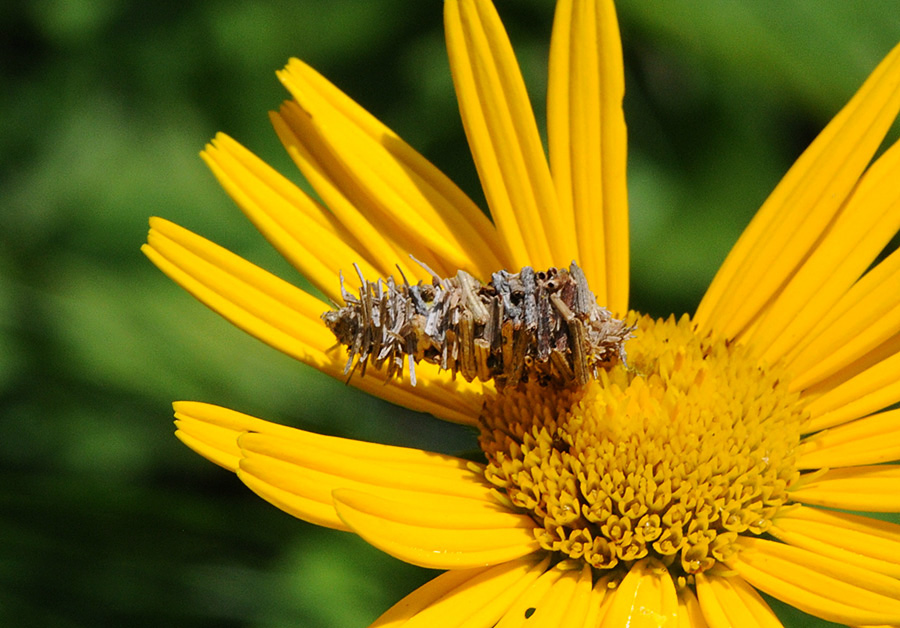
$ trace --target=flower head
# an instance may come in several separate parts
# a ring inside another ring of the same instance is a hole
[[[337,378],[361,359],[363,368],[349,382],[391,401],[478,429],[484,462],[306,433],[206,403],[175,403],[179,439],[232,472],[258,494],[298,518],[354,533],[403,561],[448,571],[386,611],[374,626],[766,626],[779,624],[758,590],[825,620],[854,625],[900,624],[900,526],[853,512],[900,513],[900,410],[887,409],[900,401],[900,251],[879,257],[900,227],[900,145],[871,160],[900,109],[900,48],[893,51],[787,173],[728,256],[694,316],[656,320],[628,310],[628,246],[622,58],[614,9],[610,0],[559,0],[552,34],[548,104],[548,161],[509,41],[489,0],[445,0],[446,39],[463,122],[489,207],[490,221],[455,185],[392,132],[304,63],[294,60],[278,75],[294,98],[271,116],[277,133],[320,199],[311,199],[226,135],[219,135],[202,155],[221,182],[262,233],[329,298],[356,308],[327,316],[343,347],[321,317],[329,305],[178,226],[154,218],[145,252],[165,272],[210,307],[261,340]],[[579,326],[601,309],[621,319],[609,351],[575,377],[568,371],[580,362]],[[558,268],[581,268],[597,302],[572,314],[578,296],[554,285]],[[513,315],[515,293],[534,306],[534,327]],[[420,360],[414,383],[398,358]],[[416,305],[431,282],[430,304]]]

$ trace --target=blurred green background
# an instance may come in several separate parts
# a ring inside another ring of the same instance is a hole
[[[474,436],[462,429],[380,403],[315,373],[236,331],[171,283],[139,254],[148,215],[162,215],[198,232],[291,280],[297,277],[252,229],[206,170],[196,153],[217,130],[226,131],[295,180],[299,180],[265,116],[287,96],[273,75],[293,55],[310,62],[448,172],[474,197],[481,198],[456,109],[442,38],[441,3],[394,0],[227,0],[215,3],[144,3],[107,0],[0,3],[0,497],[0,625],[67,627],[93,626],[361,627],[432,574],[386,557],[350,535],[316,528],[277,511],[244,488],[234,477],[190,452],[171,435],[171,399],[206,400],[316,431],[456,453],[474,448]],[[618,6],[625,47],[633,260],[633,305],[657,315],[692,311],[725,253],[781,175],[900,37],[900,8],[895,0],[760,0],[755,2],[623,0]],[[499,0],[541,118],[552,3],[548,0]],[[810,624],[778,607],[791,626]]]

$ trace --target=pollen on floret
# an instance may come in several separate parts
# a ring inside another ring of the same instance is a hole
[[[534,518],[536,538],[544,549],[602,570],[628,565],[646,557],[660,561],[681,579],[724,565],[735,550],[737,535],[765,533],[777,512],[788,503],[787,489],[799,476],[794,463],[805,413],[797,394],[788,392],[786,374],[778,367],[761,366],[746,347],[697,335],[689,318],[661,320],[634,317],[635,335],[627,344],[628,364],[617,364],[580,388],[562,389],[530,383],[504,389],[486,403],[481,418],[480,442],[488,460],[485,474],[511,504]]]

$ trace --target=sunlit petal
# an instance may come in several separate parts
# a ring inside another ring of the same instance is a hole
[[[708,628],[709,624],[705,618],[698,600],[696,596],[691,589],[687,587],[683,587],[678,592],[678,599],[679,603],[678,612],[678,628]]]
[[[876,464],[900,459],[900,410],[892,410],[876,414],[816,433],[806,438],[799,448],[797,466],[802,469],[828,468]]]
[[[900,187],[897,182],[900,171],[900,143],[896,143],[865,172],[842,209],[834,219],[833,224],[766,311],[753,331],[744,337],[760,351],[762,360],[774,362],[796,346],[831,309],[871,264],[900,228]]]
[[[418,257],[423,246],[450,268],[465,270],[484,279],[508,263],[492,224],[458,187],[393,132],[374,118],[309,66],[295,59],[278,76],[296,99],[296,116],[307,116],[309,125],[292,125],[297,132],[313,126],[316,132],[302,135],[299,139],[309,144],[312,153],[319,155],[322,164],[331,159],[328,175],[350,200],[372,221],[401,246]],[[352,169],[340,166],[353,163]]]
[[[878,361],[878,354],[889,355],[893,352],[885,343],[900,334],[900,304],[895,296],[900,293],[900,250],[894,252],[868,272],[844,294],[838,302],[824,314],[823,319],[807,336],[797,349],[787,357],[787,365],[796,375],[791,383],[792,389],[800,391],[821,383],[828,377],[832,383],[824,389],[830,389],[856,374],[869,365]]]
[[[223,134],[219,134],[201,155],[222,185],[257,228],[279,252],[320,290],[336,302],[341,301],[339,270],[343,270],[347,285],[352,289],[359,286],[352,264],[357,263],[366,277],[377,277],[380,273],[368,261],[353,237],[327,210],[231,138]]]
[[[834,622],[853,625],[890,624],[900,623],[900,580],[802,549],[773,541],[742,537],[738,543],[743,547],[729,565],[756,588],[810,614]]]
[[[539,562],[533,557],[525,557],[491,567],[447,571],[404,598],[381,616],[370,628],[427,628],[469,626],[493,626],[515,600],[545,572],[549,563],[549,558]]]
[[[614,598],[601,624],[603,628],[625,626],[637,628],[656,628],[668,624],[673,626],[677,625],[678,600],[674,584],[667,569],[657,562],[645,559],[633,565],[614,593]]]
[[[465,130],[493,218],[512,255],[516,268],[527,265],[542,269],[554,266],[567,266],[578,255],[573,222],[559,211],[555,191],[529,99],[510,43],[493,5],[482,0],[447,0],[444,4],[446,38],[451,67]]]
[[[596,606],[598,597],[602,598],[605,591],[594,591],[591,570],[587,565],[579,569],[569,564],[561,563],[544,575],[522,593],[496,625],[495,628],[559,628],[576,627],[581,628],[586,620],[592,606]]]
[[[807,407],[811,420],[808,426],[810,432],[842,424],[878,411],[900,401],[900,378],[896,377],[900,369],[900,351],[889,356],[813,398]]]
[[[829,557],[900,579],[900,525],[867,517],[813,508],[801,507],[790,509],[776,517],[770,533],[785,542]]]
[[[697,311],[696,320],[701,329],[714,329],[725,337],[737,337],[779,293],[809,255],[840,209],[877,149],[900,108],[900,48],[895,48],[876,69],[858,92],[802,155],[760,209],[720,269]]]
[[[348,529],[334,511],[332,492],[347,487],[407,503],[406,510],[439,506],[450,511],[445,522],[487,528],[501,528],[519,525],[521,518],[498,505],[478,466],[461,459],[425,451],[370,443],[320,435],[275,424],[218,406],[193,402],[175,403],[177,436],[195,451],[230,470],[237,472],[242,481],[261,496],[292,515],[328,527]]]
[[[740,577],[707,576],[699,573],[696,577],[696,589],[703,616],[710,628],[780,628],[783,626],[772,610],[759,594]]]
[[[388,276],[398,271],[411,279],[429,280],[428,272],[419,265],[411,261],[409,255],[414,252],[419,254],[421,260],[428,264],[433,264],[437,272],[447,272],[427,247],[417,246],[409,248],[410,242],[392,238],[391,230],[378,223],[378,217],[365,215],[336,178],[335,171],[340,172],[343,165],[330,149],[309,114],[301,109],[294,101],[284,104],[278,113],[272,113],[270,117],[274,128],[284,146],[318,196],[341,225],[355,237],[354,245],[379,271],[380,276]]]
[[[557,4],[551,43],[548,89],[548,140],[551,169],[560,204],[561,216],[573,215],[578,245],[578,259],[599,302],[615,312],[625,313],[628,303],[628,216],[626,182],[626,130],[622,104],[624,93],[624,73],[618,25],[612,0],[585,1],[561,0]]]
[[[812,473],[808,480],[802,478],[795,488],[790,489],[790,494],[793,499],[802,503],[833,508],[873,512],[900,512],[900,465],[875,465],[834,469],[821,473]]]
[[[436,569],[463,569],[483,565],[497,564],[533,553],[540,548],[533,534],[534,523],[528,516],[499,511],[486,514],[482,504],[475,503],[471,509],[459,500],[435,500],[430,504],[411,496],[393,495],[386,497],[350,489],[338,489],[333,494],[336,512],[343,522],[372,545],[406,562]]]

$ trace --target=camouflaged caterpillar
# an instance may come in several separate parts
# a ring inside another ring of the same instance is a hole
[[[345,305],[322,315],[323,320],[350,355],[344,372],[351,375],[358,367],[364,376],[367,364],[386,370],[388,376],[402,376],[405,355],[408,362],[411,384],[415,385],[415,363],[426,361],[467,379],[493,380],[497,388],[529,381],[562,386],[581,385],[619,361],[625,362],[624,344],[634,329],[598,305],[581,269],[573,262],[569,268],[553,268],[538,272],[527,266],[515,274],[504,270],[494,273],[489,284],[484,284],[460,269],[455,277],[442,279],[432,272],[432,283],[398,284],[391,278],[368,281],[354,264],[362,286],[356,296],[340,285]]]

